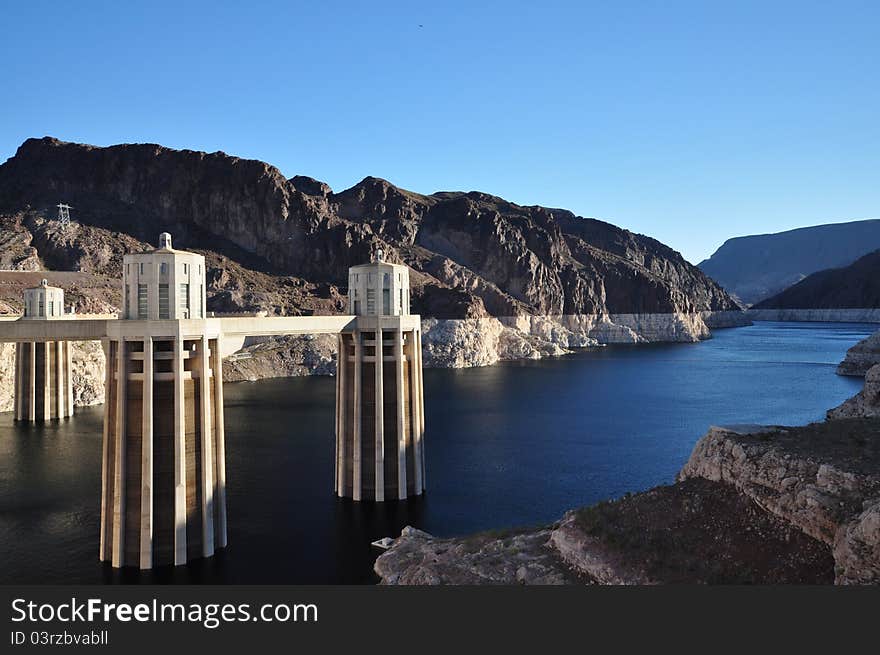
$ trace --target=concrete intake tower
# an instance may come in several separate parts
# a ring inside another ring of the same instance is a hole
[[[357,500],[385,501],[403,499],[422,494],[425,488],[424,443],[424,412],[421,349],[420,316],[410,314],[409,271],[406,266],[384,262],[380,250],[372,263],[352,267],[349,271],[349,312],[356,317],[339,335],[336,416],[336,491],[338,496]]]
[[[192,559],[209,556],[226,545],[225,458],[222,375],[220,351],[221,334],[214,321],[205,321],[206,275],[204,256],[172,249],[170,234],[162,233],[159,248],[147,253],[123,256],[124,307],[118,321],[107,321],[107,337],[103,340],[107,370],[104,424],[100,551],[100,561],[110,561],[114,567],[139,566],[142,570],[165,564],[183,564]]]
[[[73,416],[73,388],[71,382],[71,356],[69,342],[51,339],[44,339],[34,336],[33,340],[17,343],[15,357],[14,414],[15,420],[31,422],[65,418]],[[45,278],[38,287],[26,289],[24,293],[24,321],[32,321],[35,334],[39,332],[39,323],[45,321],[64,320],[64,291],[60,288],[49,286]]]

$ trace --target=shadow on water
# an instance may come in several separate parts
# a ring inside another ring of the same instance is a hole
[[[835,375],[835,367],[849,346],[875,330],[873,325],[759,323],[751,327],[717,331],[713,339],[700,343],[590,349],[563,358],[509,363],[478,369],[425,371],[427,495],[420,499],[375,505],[334,497],[334,380],[330,378],[279,379],[226,385],[228,548],[211,558],[143,573],[133,568],[119,571],[98,562],[102,407],[78,408],[75,419],[34,426],[13,423],[10,413],[0,414],[0,583],[372,583],[375,552],[370,542],[412,525],[439,535],[454,535],[492,528],[553,522],[567,509],[672,481],[699,438],[711,424],[739,423],[799,424],[822,418],[825,410],[859,391],[861,381]]]
[[[405,525],[420,524],[424,499],[420,498],[380,505],[360,504],[344,499],[335,499],[332,521],[337,529],[334,539],[327,544],[322,556],[337,562],[338,570],[328,582],[323,571],[312,579],[301,571],[298,575],[312,584],[327,584],[376,583],[378,578],[372,572],[372,565],[378,553],[370,544],[383,536],[397,535]],[[184,566],[164,566],[146,572],[133,568],[114,569],[109,563],[101,564],[101,582],[108,584],[176,584],[279,583],[278,570],[270,566],[264,573],[251,572],[244,579],[239,579],[237,558],[250,556],[246,550],[233,545],[220,551],[213,557],[196,560]]]

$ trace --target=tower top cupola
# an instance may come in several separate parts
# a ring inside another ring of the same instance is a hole
[[[50,319],[62,317],[64,313],[64,293],[63,289],[49,285],[47,279],[41,279],[39,286],[29,288],[24,290],[24,318],[31,319]]]
[[[349,272],[349,284],[348,303],[349,313],[360,316],[397,316],[410,314],[410,295],[409,268],[405,265],[385,262],[383,249],[377,249],[371,263],[350,267]]]
[[[159,235],[158,247],[152,251],[126,254],[123,259],[124,308],[122,314],[124,319],[147,320],[188,320],[205,318],[206,292],[206,273],[205,260],[202,255],[173,248],[171,234],[164,232]]]

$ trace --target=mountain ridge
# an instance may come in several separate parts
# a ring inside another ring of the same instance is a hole
[[[814,272],[848,265],[861,256],[880,247],[880,219],[860,220],[811,226],[775,233],[734,237],[725,241],[710,257],[699,263],[699,267],[745,304],[752,305],[778,293]]]
[[[156,144],[122,144],[104,147],[70,143],[48,137],[26,140],[0,168],[0,215],[7,220],[17,213],[48,216],[59,201],[74,205],[74,221],[152,244],[158,231],[170,230],[181,247],[202,248],[236,260],[243,251],[250,257],[247,266],[272,275],[293,277],[338,288],[345,283],[348,266],[367,261],[375,248],[382,247],[390,260],[406,263],[414,270],[414,299],[419,311],[440,317],[500,316],[735,311],[739,308],[726,292],[667,245],[595,219],[581,218],[565,210],[519,205],[479,192],[437,192],[428,196],[398,188],[383,178],[368,176],[355,185],[337,193],[321,181],[300,174],[287,178],[272,164],[225,154],[172,149]]]
[[[819,271],[808,276],[796,284],[773,296],[753,306],[754,309],[867,309],[880,308],[880,248],[861,257],[848,266]]]

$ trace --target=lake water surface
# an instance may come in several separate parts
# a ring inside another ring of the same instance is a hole
[[[711,424],[748,423],[799,424],[823,418],[825,410],[858,392],[862,381],[834,374],[847,348],[877,329],[875,324],[761,323],[748,327],[716,331],[713,339],[701,343],[605,347],[555,359],[509,363],[478,369],[425,371],[427,494],[421,499],[377,505],[352,503],[334,498],[334,379],[311,377],[225,385],[229,547],[215,558],[145,574],[127,570],[121,573],[97,562],[98,551],[102,407],[78,409],[75,419],[34,427],[13,424],[11,413],[0,414],[0,583],[191,582],[244,583],[373,583],[371,540],[398,533],[407,523],[443,537],[492,528],[554,522],[566,509],[671,482],[699,438]]]

